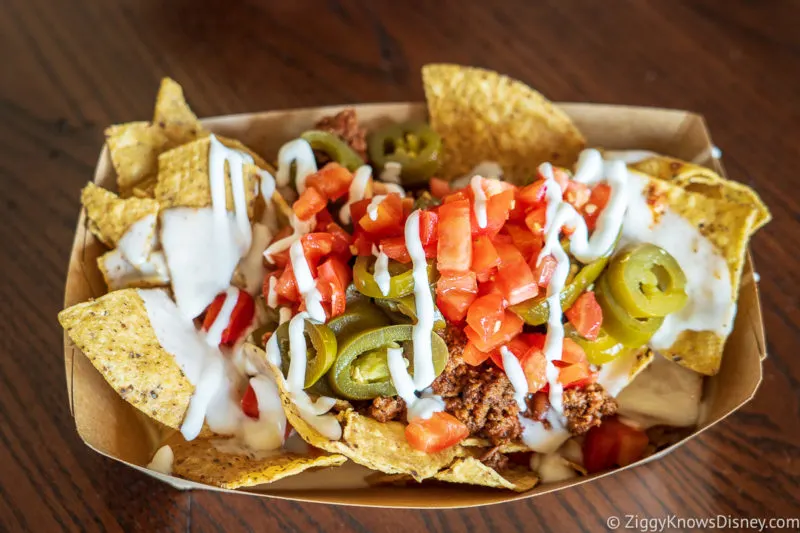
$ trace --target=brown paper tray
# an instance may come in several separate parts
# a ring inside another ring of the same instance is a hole
[[[65,335],[65,366],[70,406],[79,434],[89,448],[181,489],[223,490],[217,488],[156,473],[144,468],[158,445],[163,430],[121,399],[86,358]],[[306,473],[266,486],[237,491],[264,497],[348,505],[407,508],[453,508],[492,504],[523,499],[577,485],[614,473],[620,470],[539,487],[523,493],[458,485],[432,485],[367,488],[363,482],[364,469],[350,463],[338,469]],[[707,153],[707,159],[699,162],[725,174],[720,162],[710,158],[711,140],[702,116],[684,111],[637,107],[584,104],[561,104],[592,145],[612,149],[646,149],[688,160]],[[700,425],[692,434],[673,445],[629,467],[658,459],[729,415],[753,397],[762,378],[762,359],[766,356],[762,319],[756,283],[748,282],[741,287],[734,331],[728,340],[720,373],[706,381]],[[312,125],[321,117],[343,109],[337,106],[216,117],[203,121],[211,131],[238,139],[271,160],[281,145]],[[65,307],[101,295],[106,289],[95,260],[105,249],[87,230],[85,215],[82,211],[78,222],[69,265],[65,294]],[[425,106],[417,102],[355,105],[361,122],[370,129],[392,121],[426,118]],[[105,147],[100,155],[94,177],[96,184],[114,189],[115,179],[108,151]],[[753,266],[749,255],[744,268],[744,279],[752,280]]]

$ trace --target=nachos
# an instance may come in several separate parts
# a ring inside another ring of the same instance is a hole
[[[321,120],[271,154],[256,155],[249,147],[204,130],[183,99],[182,89],[169,79],[161,86],[154,121],[110,127],[107,141],[118,176],[119,195],[88,184],[82,197],[91,230],[110,250],[97,261],[110,292],[62,311],[59,318],[71,340],[126,401],[173,432],[149,464],[151,469],[226,488],[263,484],[313,468],[338,466],[349,460],[379,472],[371,478],[396,483],[462,483],[518,491],[635,462],[658,448],[665,431],[697,425],[704,376],[717,373],[735,317],[739,283],[749,237],[770,218],[756,192],[697,166],[653,154],[635,161],[592,147],[562,110],[522,83],[483,69],[431,64],[422,70],[430,121],[387,124],[368,132],[351,109]]]

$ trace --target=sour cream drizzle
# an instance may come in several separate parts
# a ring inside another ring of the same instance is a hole
[[[399,162],[390,161],[385,163],[384,167],[380,175],[380,180],[388,183],[399,184],[402,170],[402,166]]]
[[[372,252],[376,259],[374,267],[374,279],[384,297],[389,295],[391,276],[388,269],[388,256],[374,245],[372,247]]]
[[[367,213],[369,217],[372,221],[376,221],[378,217],[378,206],[386,199],[386,195],[378,195],[373,197],[371,201],[367,207]]]
[[[501,355],[505,372],[514,389],[514,398],[518,405],[521,412],[524,412],[527,408],[525,400],[528,393],[528,383],[525,375],[518,358],[505,346],[502,346],[500,350]]]
[[[476,175],[471,178],[470,184],[474,197],[474,211],[477,223],[480,228],[486,228],[488,223],[486,206],[487,198],[482,186],[483,177]]]
[[[296,279],[298,290],[304,299],[306,308],[311,318],[323,324],[326,320],[326,315],[321,303],[322,298],[320,293],[317,288],[304,252],[301,240],[297,240],[290,246],[290,258],[294,275]]]
[[[350,208],[353,203],[369,197],[367,189],[371,180],[372,168],[368,165],[363,165],[356,170],[353,180],[350,185],[347,203],[340,209],[340,219],[343,224],[349,224],[351,220]]]
[[[238,289],[235,287],[230,287],[226,290],[224,302],[217,316],[205,335],[206,341],[210,346],[215,347],[219,345],[221,341],[222,334],[229,324],[232,313],[238,300]]]
[[[236,225],[238,232],[236,239],[241,251],[240,257],[249,249],[252,237],[251,228],[247,210],[246,195],[244,185],[244,163],[253,164],[253,158],[248,154],[225,147],[212,133],[210,137],[209,160],[209,173],[211,196],[216,230],[222,238],[227,237],[228,225],[225,180],[225,167],[227,163],[230,176],[231,188],[234,204],[234,210]]]
[[[276,180],[278,186],[285,186],[289,184],[291,173],[291,164],[295,163],[296,186],[297,192],[301,193],[305,191],[305,185],[307,177],[317,171],[316,161],[310,144],[304,139],[298,138],[283,145],[280,149],[278,155],[278,166]]]
[[[427,263],[420,237],[419,220],[419,210],[415,210],[408,216],[404,229],[404,234],[407,248],[412,261],[414,286],[415,306],[417,322],[413,327],[412,335],[414,351],[414,382],[416,390],[422,390],[430,385],[435,378],[432,354],[431,339],[434,321],[434,306],[429,284],[427,269]]]
[[[387,361],[392,381],[399,396],[405,401],[407,408],[407,418],[409,422],[416,419],[429,419],[434,413],[446,410],[443,399],[439,395],[434,395],[430,389],[426,389],[419,398],[416,394],[416,388],[413,379],[408,372],[402,348],[388,348],[387,353]]]
[[[156,226],[156,214],[150,214],[138,220],[131,225],[117,243],[117,248],[129,263],[134,266],[137,270],[147,262],[153,249],[157,243],[157,239],[155,230]]]

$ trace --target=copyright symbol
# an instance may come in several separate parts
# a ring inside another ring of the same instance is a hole
[[[620,521],[619,517],[615,516],[611,516],[607,518],[606,523],[608,528],[612,530],[614,530],[618,529],[620,525]]]

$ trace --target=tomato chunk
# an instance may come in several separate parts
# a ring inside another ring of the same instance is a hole
[[[431,195],[437,198],[441,199],[451,193],[451,187],[449,182],[440,178],[432,177],[430,180],[430,189]]]
[[[300,220],[306,221],[325,208],[327,204],[327,199],[318,191],[312,187],[308,187],[293,204],[293,211]]]
[[[513,189],[506,189],[498,193],[488,197],[486,206],[487,212],[487,224],[486,228],[479,228],[473,214],[472,216],[473,228],[474,233],[492,236],[496,235],[502,228],[508,219],[515,200],[515,193]],[[486,181],[501,183],[496,180],[488,180]]]
[[[242,336],[247,328],[252,322],[255,312],[255,303],[252,297],[245,291],[238,289],[237,298],[235,305],[231,313],[229,321],[221,336],[220,344],[231,346]],[[216,320],[226,300],[226,294],[223,293],[216,296],[208,308],[205,315],[202,326],[203,330],[208,331]]]
[[[513,312],[506,310],[500,329],[497,332],[492,334],[489,338],[485,339],[479,334],[469,325],[465,327],[464,331],[470,341],[474,343],[476,348],[482,351],[489,352],[500,345],[509,341],[521,332],[523,324],[522,319]]]
[[[332,253],[344,259],[348,259],[352,254],[350,249],[353,239],[351,235],[338,224],[334,222],[329,222],[326,227],[326,231],[332,236]]]
[[[489,358],[489,353],[478,350],[472,342],[467,342],[467,343],[462,354],[462,358],[464,362],[473,366],[479,365]]]
[[[557,265],[557,260],[552,255],[548,255],[542,258],[541,262],[537,265],[538,254],[531,258],[530,265],[532,269],[534,278],[538,286],[542,288],[546,288],[548,287],[553,274],[555,272]]]
[[[626,466],[640,459],[643,455],[649,441],[647,436],[644,432],[626,425],[616,417],[603,418],[601,425],[592,427],[587,433],[583,443],[584,466],[590,474],[616,466]]]
[[[279,296],[291,302],[300,302],[300,296],[296,281],[291,264],[292,263],[288,263],[283,272],[279,277],[276,283],[275,290]]]
[[[364,215],[359,220],[359,225],[366,231],[375,236],[386,237],[401,235],[403,231],[403,225],[404,215],[402,198],[397,193],[389,193],[383,200],[378,203],[373,215],[370,214],[368,207],[372,200],[366,204]]]
[[[392,237],[383,239],[380,242],[380,248],[389,258],[402,263],[410,263],[411,258],[406,246],[404,237]]]
[[[335,162],[330,162],[317,172],[309,176],[306,182],[306,186],[316,188],[323,196],[332,201],[337,200],[349,191],[349,186],[353,179],[353,175],[349,170]]]
[[[255,419],[259,419],[259,412],[257,398],[254,390],[249,383],[241,400],[242,411],[249,417]]]
[[[438,211],[439,217],[437,255],[437,267],[441,273],[463,273],[469,270],[472,259],[472,248],[470,218],[470,203],[466,200],[458,200],[440,206]]]
[[[467,324],[480,335],[484,339],[488,339],[497,331],[501,328],[505,313],[505,303],[504,299],[500,294],[492,293],[478,298],[471,304],[467,313]]]
[[[533,233],[526,227],[510,223],[505,225],[504,229],[511,237],[514,244],[522,254],[524,258],[529,260],[538,256],[544,245],[544,240],[543,235]]]
[[[592,191],[588,202],[583,207],[583,213],[587,226],[590,231],[595,229],[597,220],[602,211],[606,206],[609,200],[611,192],[610,186],[604,182],[596,186]]]
[[[337,316],[345,312],[346,298],[345,291],[352,278],[352,271],[346,263],[335,257],[331,257],[321,264],[318,269],[317,287],[322,296],[322,301],[330,304],[330,318]]]
[[[546,206],[541,206],[531,211],[526,215],[525,220],[526,225],[534,235],[544,235],[544,231],[546,223]]]
[[[591,192],[588,186],[582,183],[572,181],[570,180],[564,193],[564,200],[579,210],[589,201]]]
[[[442,274],[437,282],[436,291],[436,300],[440,310],[448,321],[457,323],[463,321],[471,304],[474,302],[477,296],[477,282],[475,273],[471,272],[467,272],[462,274]]]
[[[510,305],[520,303],[536,296],[539,291],[531,270],[519,250],[514,245],[495,241],[495,247],[500,257],[501,262],[496,279],[501,291]]]
[[[467,426],[453,416],[445,412],[437,412],[427,419],[415,419],[406,427],[405,432],[406,439],[412,448],[428,453],[432,453],[446,449],[464,440],[470,434]]]
[[[543,203],[545,200],[545,190],[546,192],[545,180],[539,179],[520,189],[517,196],[517,201],[521,202],[521,203],[533,206]]]
[[[421,211],[419,216],[420,238],[423,246],[429,246],[435,243],[439,239],[438,230],[438,216],[435,212],[427,210]]]
[[[306,234],[301,238],[301,242],[306,260],[313,274],[321,259],[329,254],[333,251],[334,241],[334,237],[331,233],[316,232]]]
[[[574,303],[565,313],[566,317],[580,335],[589,340],[596,340],[599,334],[603,319],[602,309],[596,299],[595,294],[591,291],[587,291],[580,295]]]
[[[474,241],[472,245],[472,259],[471,270],[477,274],[478,281],[488,281],[493,273],[500,263],[500,258],[495,248],[490,239],[486,236],[478,236]]]

